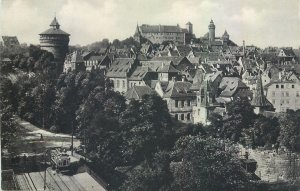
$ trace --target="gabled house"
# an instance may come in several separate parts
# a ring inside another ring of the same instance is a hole
[[[292,48],[283,48],[279,51],[278,55],[279,61],[280,64],[284,65],[288,64],[297,62],[296,61],[296,56]]]
[[[114,85],[114,91],[119,92],[123,94],[128,90],[128,86],[129,86],[128,82],[128,78],[134,71],[138,65],[138,61],[134,59],[130,58],[116,58],[111,65],[111,66],[108,70],[106,76],[111,80]]]
[[[152,95],[157,93],[148,86],[134,86],[130,88],[129,88],[127,92],[126,92],[124,96],[125,96],[126,100],[141,100],[143,96],[148,95]]]
[[[173,77],[178,78],[179,76],[179,72],[174,66],[172,61],[164,60],[150,60],[148,61],[142,61],[140,62],[143,67],[150,67],[148,68],[152,70],[152,72],[157,73],[158,77],[157,76],[157,80],[164,81],[168,81],[172,79]]]
[[[217,102],[222,103],[226,103],[230,102],[235,99],[240,98],[244,98],[251,99],[252,97],[252,93],[247,85],[242,82],[240,78],[236,77],[223,77],[221,83],[220,81],[219,88],[220,94],[218,95]]]
[[[151,80],[157,80],[158,78],[158,73],[153,71],[147,66],[137,66],[135,70],[133,72],[129,77],[128,80],[129,86],[130,88],[136,86],[143,86],[147,85],[151,83]]]
[[[199,57],[200,59],[200,63],[207,63],[209,61],[226,61],[226,60],[222,54],[221,52],[194,52],[195,57]]]
[[[176,50],[178,52],[179,56],[184,57],[193,57],[194,55],[193,56],[193,51],[191,47],[186,45],[178,45],[176,46],[175,46],[174,50]]]
[[[194,102],[196,97],[195,93],[190,90],[190,87],[193,85],[189,82],[175,81],[175,77],[172,80],[167,83],[164,84],[168,86],[162,86],[164,82],[163,83],[159,82],[156,83],[155,89],[160,96],[165,100],[166,100],[168,108],[170,113],[175,119],[185,123],[192,123],[193,121],[192,110]]]
[[[108,69],[110,67],[111,63],[111,59],[106,55],[104,56],[91,56],[86,60],[84,61],[85,65],[87,71],[91,71],[93,69]]]

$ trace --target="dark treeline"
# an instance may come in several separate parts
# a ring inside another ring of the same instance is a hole
[[[112,85],[105,77],[101,71],[82,72],[73,72],[56,76],[56,67],[53,63],[53,55],[31,45],[28,49],[11,54],[3,51],[2,54],[12,60],[12,64],[1,64],[1,145],[8,146],[17,132],[12,118],[13,113],[36,125],[55,132],[72,133],[73,130],[77,137],[81,139],[86,149],[85,155],[93,161],[93,169],[110,184],[110,190],[205,190],[209,191],[220,190],[267,190],[264,184],[253,182],[236,158],[237,151],[227,146],[235,142],[252,146],[264,146],[269,147],[283,145],[294,151],[299,151],[299,139],[300,135],[299,122],[296,112],[290,112],[280,118],[269,118],[255,115],[248,100],[236,100],[228,105],[228,112],[226,116],[222,117],[216,114],[212,115],[210,126],[180,124],[172,119],[168,111],[166,102],[156,95],[146,96],[140,101],[132,101],[127,105],[124,96],[112,91]]]

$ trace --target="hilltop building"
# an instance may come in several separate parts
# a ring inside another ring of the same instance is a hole
[[[58,71],[60,74],[63,70],[63,65],[65,58],[66,55],[68,51],[69,38],[70,34],[67,33],[60,29],[60,25],[57,20],[55,16],[54,18],[50,25],[51,28],[39,34],[40,36],[40,45],[42,49],[47,50],[47,51],[52,53],[54,56],[55,61],[58,67]]]
[[[230,36],[227,31],[226,29],[224,33],[221,37],[216,37],[215,32],[216,27],[213,21],[214,20],[211,20],[208,26],[209,31],[204,36],[199,39],[202,46],[207,46],[211,48],[213,50],[222,50],[223,48],[227,48],[236,46],[238,45],[231,40],[230,41]]]
[[[172,41],[177,44],[188,44],[194,36],[193,31],[193,27],[192,23],[188,22],[187,24],[186,22],[186,28],[182,28],[181,29],[179,25],[151,25],[143,24],[140,26],[137,25],[136,30],[134,36],[133,36],[135,40],[141,43],[142,40],[145,39],[149,40],[151,43],[156,44],[161,44],[166,41]]]

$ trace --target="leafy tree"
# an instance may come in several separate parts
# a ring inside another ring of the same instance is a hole
[[[226,106],[227,108],[227,114],[224,119],[223,122],[223,126],[221,129],[220,134],[222,138],[228,138],[231,140],[236,142],[239,141],[242,143],[246,143],[244,133],[245,129],[247,129],[252,126],[253,123],[256,116],[253,111],[253,107],[250,104],[249,100],[240,98],[238,98],[231,102]]]
[[[246,190],[250,183],[246,173],[239,162],[234,156],[236,152],[226,149],[221,141],[217,139],[209,138],[206,139],[200,136],[185,136],[177,140],[173,155],[177,162],[171,163],[171,167],[173,174],[174,180],[173,190],[198,190],[213,191],[224,190],[228,191],[233,190]]]
[[[297,112],[289,111],[287,114],[279,119],[280,127],[280,134],[278,138],[278,142],[279,141],[281,145],[285,146],[292,151],[300,151],[300,129],[299,112]]]
[[[121,126],[124,131],[124,143],[123,147],[124,158],[132,162],[147,160],[151,159],[153,157],[153,153],[158,152],[156,151],[172,147],[173,143],[174,133],[172,129],[172,123],[170,115],[165,101],[164,101],[159,97],[155,95],[146,96],[139,102],[135,101],[131,102],[127,109],[122,115],[120,120],[121,122]]]
[[[269,118],[262,116],[260,116],[256,119],[255,120],[253,126],[246,131],[247,135],[252,138],[252,145],[255,146],[266,146],[270,149],[272,145],[276,145],[277,143],[277,139],[279,135],[280,130],[279,125],[277,118]]]
[[[170,157],[168,152],[162,151],[155,154],[153,160],[152,160],[148,162],[144,161],[142,164],[135,166],[129,173],[128,171],[128,176],[121,186],[120,190],[136,191],[141,190],[149,191],[156,190],[171,190],[171,185],[172,181],[173,181],[171,172],[169,168],[170,161]]]
[[[13,115],[14,113],[16,100],[15,93],[13,90],[13,85],[10,80],[2,76],[0,78],[1,82],[0,87],[0,101],[1,111],[0,115],[1,131],[1,143],[2,147],[5,147],[9,145],[16,136],[16,125],[13,119]]]

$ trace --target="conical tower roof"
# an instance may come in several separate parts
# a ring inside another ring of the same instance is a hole
[[[251,105],[255,107],[269,107],[273,105],[268,101],[264,95],[264,93],[262,83],[261,74],[259,70],[258,81],[257,79],[256,90],[254,92],[253,98],[251,102]]]
[[[59,29],[60,25],[57,20],[55,16],[54,18],[50,24],[50,26],[55,28]]]

